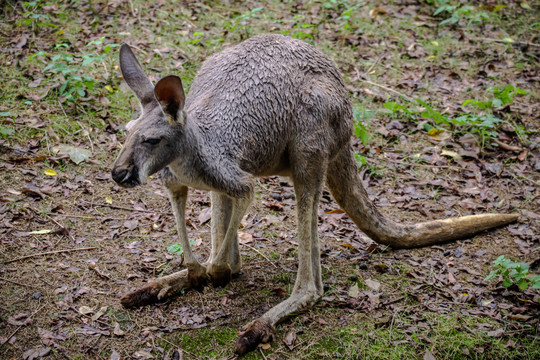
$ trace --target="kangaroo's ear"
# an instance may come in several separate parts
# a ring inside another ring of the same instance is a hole
[[[146,76],[131,49],[127,44],[123,44],[120,49],[120,53],[119,57],[122,74],[126,82],[137,97],[143,107],[153,101],[154,101],[153,92],[154,87],[150,80]]]
[[[170,75],[159,80],[154,89],[155,97],[158,101],[163,111],[168,118],[171,125],[175,123],[182,125],[185,120],[185,113],[183,109],[185,102],[185,96],[181,80],[178,76]]]

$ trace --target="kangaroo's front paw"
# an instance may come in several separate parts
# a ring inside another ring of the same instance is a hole
[[[223,287],[227,285],[231,280],[232,276],[231,274],[232,272],[229,264],[214,264],[209,265],[208,272],[211,280],[214,287]]]
[[[266,343],[273,340],[275,330],[270,320],[264,316],[253,321],[246,326],[244,331],[240,335],[235,345],[235,354],[242,355],[255,350],[260,343]]]
[[[149,305],[155,303],[159,301],[159,294],[162,288],[158,282],[152,282],[142,288],[138,289],[134,291],[124,295],[120,300],[122,305],[126,308],[131,308]]]
[[[187,265],[188,271],[188,280],[192,288],[200,292],[202,291],[207,284],[209,279],[206,268],[202,265],[198,263],[192,264]]]

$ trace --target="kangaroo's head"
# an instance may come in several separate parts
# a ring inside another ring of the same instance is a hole
[[[142,111],[138,119],[130,121],[126,126],[128,132],[126,141],[115,162],[112,169],[112,177],[120,186],[131,187],[145,183],[149,176],[165,167],[175,158],[178,148],[178,142],[184,130],[186,119],[184,108],[185,97],[181,81],[177,76],[168,76],[162,79],[154,86],[144,73],[139,63],[128,45],[123,44],[120,50],[120,66],[124,79],[139,100]]]

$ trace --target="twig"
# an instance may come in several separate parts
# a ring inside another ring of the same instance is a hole
[[[83,248],[79,248],[60,250],[52,251],[33,254],[9,260],[3,262],[1,263],[5,264],[25,259],[39,256],[46,255],[61,253],[90,250],[97,249],[97,247],[87,247]]]
[[[273,263],[270,259],[258,250],[255,247],[244,244],[242,244],[242,245],[255,251],[256,252],[269,262],[274,268],[278,269],[278,266]]]
[[[25,287],[38,288],[38,287],[31,285],[27,284],[23,284],[12,280],[6,279],[2,277],[0,277],[0,280],[4,281],[17,285]]]
[[[493,42],[504,43],[508,45],[518,44],[521,45],[525,45],[535,47],[540,47],[540,44],[533,43],[529,42],[517,41],[516,40],[508,41],[503,39],[483,38],[474,38],[474,40],[488,42]]]
[[[23,324],[16,329],[8,336],[4,342],[0,343],[0,347],[5,344],[5,343],[9,341],[9,339],[15,335],[23,326]],[[30,319],[42,309],[45,305],[44,303],[43,305],[39,307],[36,311],[29,316],[28,319]]]
[[[435,165],[425,164],[405,162],[400,160],[396,160],[388,158],[384,158],[384,161],[386,161],[404,165],[433,168],[444,168],[456,170],[461,170],[461,168],[456,166],[446,165]]]
[[[370,68],[367,69],[365,73],[366,75],[370,73],[373,69],[379,62],[385,54],[386,53],[382,53],[370,67]]]
[[[164,341],[170,345],[174,346],[175,348],[179,349],[185,353],[186,353],[195,358],[198,358],[198,356],[184,349],[178,345],[171,342],[158,335],[157,334],[157,338],[158,338]]]
[[[414,102],[414,99],[410,98],[410,97],[395,90],[386,86],[379,84],[375,83],[371,81],[359,78],[358,80],[366,83],[371,85],[379,87],[385,90],[393,93],[411,102]]]
[[[48,286],[52,288],[53,287],[55,286],[53,285],[47,281],[34,269],[34,273],[36,278],[48,285]]]
[[[505,150],[519,152],[525,150],[524,148],[507,144],[495,139],[494,142],[501,148]]]
[[[388,342],[390,346],[391,344],[391,340],[393,327],[395,316],[395,312],[392,316],[392,318],[389,330],[389,337]]]
[[[72,241],[75,242],[75,238],[73,237],[68,229],[51,217],[49,215],[45,214],[43,215],[53,222],[61,228],[61,229],[65,231],[65,232]],[[34,209],[31,210],[35,211]]]
[[[112,205],[113,204],[91,204],[92,206],[99,207],[107,207],[115,209],[130,211],[138,212],[151,213],[155,213],[165,215],[173,215],[173,214],[169,212],[167,213],[154,210],[147,210],[130,208]]]
[[[258,347],[259,350],[264,360],[268,360],[267,359],[265,355],[264,352],[263,352],[261,347]]]

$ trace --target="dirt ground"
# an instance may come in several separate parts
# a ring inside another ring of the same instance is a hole
[[[291,180],[274,176],[257,180],[256,197],[239,229],[244,271],[224,288],[189,291],[162,303],[138,309],[124,309],[118,300],[122,295],[143,285],[147,280],[183,269],[181,257],[166,249],[177,241],[174,219],[163,188],[156,177],[145,185],[127,190],[116,185],[110,178],[110,167],[125,137],[120,124],[129,120],[135,101],[116,75],[115,98],[110,101],[91,99],[110,109],[100,126],[89,126],[69,134],[38,124],[81,108],[97,119],[101,115],[82,106],[60,105],[55,100],[35,102],[30,113],[12,105],[27,98],[13,90],[15,80],[26,84],[33,79],[23,74],[5,74],[5,102],[0,111],[18,113],[12,126],[21,133],[0,138],[0,359],[170,359],[173,350],[181,349],[182,358],[232,359],[236,333],[241,327],[287,297],[293,287],[297,267],[296,208]],[[370,122],[371,140],[367,145],[355,138],[355,149],[366,158],[364,182],[372,199],[384,214],[397,221],[412,222],[481,213],[521,213],[517,223],[453,243],[412,250],[392,250],[376,244],[354,226],[325,189],[319,209],[319,227],[325,296],[316,306],[278,325],[276,340],[246,357],[267,359],[364,358],[493,358],[539,358],[540,292],[503,286],[500,279],[484,280],[493,268],[492,262],[501,255],[530,265],[531,272],[537,274],[540,261],[540,166],[537,97],[529,96],[507,110],[532,127],[524,145],[510,130],[498,138],[510,148],[487,148],[471,153],[463,134],[442,142],[427,135],[413,122],[399,122],[395,115],[377,114]],[[210,238],[209,195],[203,191],[191,190],[186,219],[194,251],[202,261],[209,254]],[[61,141],[91,150],[93,157],[79,164],[52,150],[57,132]],[[351,95],[382,107],[381,95],[367,96],[365,84],[351,83]],[[516,77],[530,75],[519,84],[534,92],[533,60]],[[1,27],[4,40],[19,33],[8,27],[21,12],[10,12]],[[6,50],[1,59],[4,70],[20,55]],[[356,75],[340,62],[350,60],[333,55],[348,80]],[[120,17],[131,11],[127,2],[118,9]],[[459,157],[442,153],[446,148],[462,153]],[[385,10],[410,6],[391,2]],[[134,2],[137,9],[142,9],[143,2]],[[506,79],[513,70],[501,72]]]

